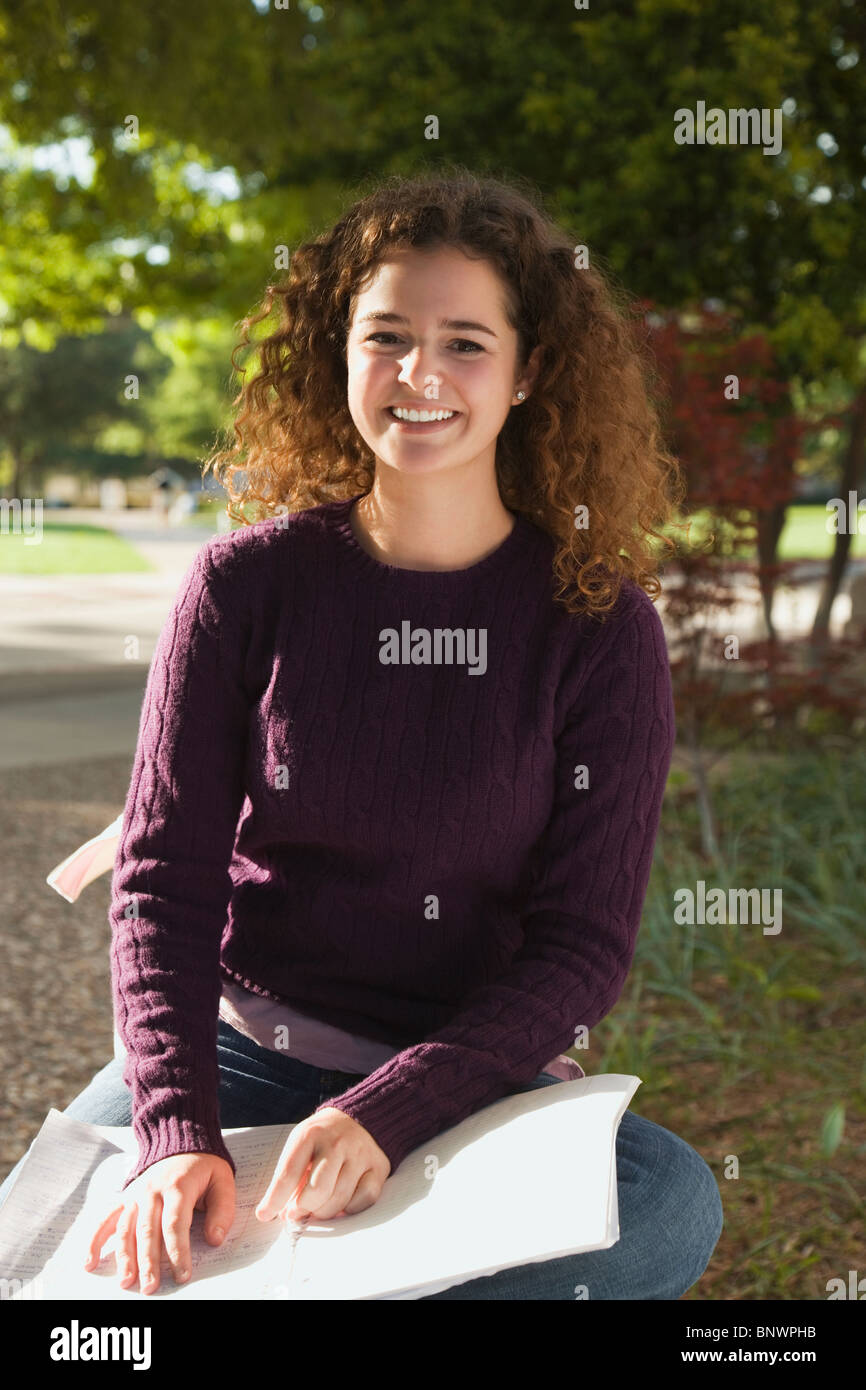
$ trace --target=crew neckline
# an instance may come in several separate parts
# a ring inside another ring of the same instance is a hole
[[[510,532],[496,548],[485,557],[469,566],[452,570],[419,570],[392,565],[376,559],[357,540],[351,526],[350,513],[353,505],[367,494],[360,493],[351,497],[325,504],[322,510],[332,530],[341,542],[344,550],[359,570],[388,581],[414,585],[427,588],[450,588],[462,584],[471,584],[509,565],[531,540],[533,528],[528,519],[521,512],[512,513],[516,521]]]

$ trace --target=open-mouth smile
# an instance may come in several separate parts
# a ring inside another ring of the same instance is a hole
[[[386,408],[386,413],[397,428],[403,431],[413,433],[431,433],[445,429],[456,419],[460,418],[460,412],[452,411],[447,412],[443,409],[418,410],[414,408],[403,408],[390,406]],[[417,417],[426,415],[434,417],[426,420]],[[447,418],[435,418],[443,415]],[[395,411],[400,410],[399,416]]]

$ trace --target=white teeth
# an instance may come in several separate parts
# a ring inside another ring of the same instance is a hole
[[[416,410],[409,410],[392,406],[392,413],[399,419],[412,422],[428,422],[436,420],[450,419],[456,412],[445,410],[436,411]]]

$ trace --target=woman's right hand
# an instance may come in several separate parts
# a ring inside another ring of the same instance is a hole
[[[233,1223],[235,1212],[235,1180],[230,1163],[214,1154],[197,1152],[172,1155],[151,1165],[123,1190],[117,1204],[95,1231],[84,1268],[92,1271],[98,1264],[104,1244],[117,1231],[116,1256],[121,1288],[131,1287],[140,1275],[141,1293],[153,1293],[159,1288],[163,1247],[167,1253],[176,1285],[188,1281],[191,1272],[190,1231],[194,1209],[206,1211],[204,1232],[207,1242],[219,1246]]]

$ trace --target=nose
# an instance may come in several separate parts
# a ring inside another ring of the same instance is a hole
[[[425,365],[429,365],[419,345],[399,359],[400,369],[398,379],[400,383],[419,395],[423,394],[425,398],[437,399],[442,382],[442,377],[432,370],[424,371]]]

